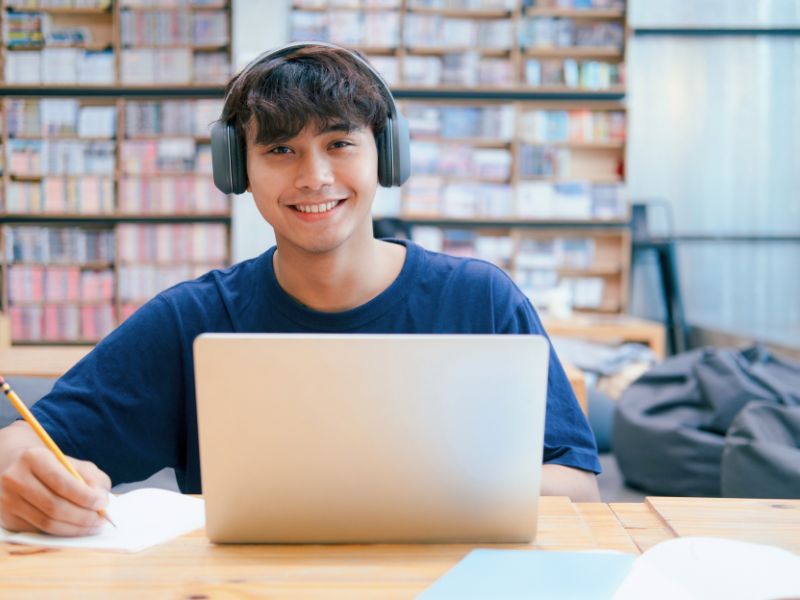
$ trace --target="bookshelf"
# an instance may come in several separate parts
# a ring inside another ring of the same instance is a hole
[[[629,212],[624,189],[624,165],[626,130],[625,69],[626,12],[622,0],[293,0],[291,40],[322,39],[359,48],[388,80],[408,119],[411,133],[412,177],[402,189],[379,190],[374,209],[375,216],[398,218],[410,227],[412,238],[431,249],[486,259],[505,269],[544,312],[566,302],[576,311],[592,315],[624,313],[627,308],[630,259]],[[368,38],[363,37],[366,24],[373,25]]]
[[[84,88],[118,86],[153,88],[166,85],[191,87],[225,84],[230,75],[231,51],[230,2],[207,2],[203,0],[54,0],[1,0],[0,7],[3,23],[3,43],[0,55],[3,65],[3,86],[8,89],[37,85],[53,86],[74,85]]]
[[[0,108],[2,184],[0,188],[0,308],[10,324],[12,344],[92,345],[160,290],[230,263],[230,199],[215,189],[211,173],[209,126],[221,112],[223,86],[230,74],[230,3],[195,0],[65,0],[61,1],[5,0],[0,3],[4,37],[1,52],[4,94]]]

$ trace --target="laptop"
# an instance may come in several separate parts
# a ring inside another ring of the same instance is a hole
[[[545,337],[529,335],[202,334],[193,342],[202,483],[206,507],[206,531],[211,542],[226,543],[526,543],[535,538],[542,457],[549,347]]]

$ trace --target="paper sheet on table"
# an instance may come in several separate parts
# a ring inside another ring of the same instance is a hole
[[[66,548],[79,548],[136,552],[167,541],[204,526],[204,500],[161,489],[145,488],[110,497],[107,512],[117,527],[106,523],[104,529],[98,535],[75,538],[66,538],[40,534],[10,532],[0,529],[0,542],[10,542],[47,547]]]
[[[614,596],[614,600],[637,600],[644,597],[650,600],[758,600],[784,598],[800,598],[800,557],[778,547],[711,537],[687,537],[662,542],[651,548],[636,560],[632,570]]]

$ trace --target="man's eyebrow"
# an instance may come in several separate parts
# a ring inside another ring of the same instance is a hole
[[[343,132],[347,133],[359,128],[355,124],[348,122],[340,121],[338,122],[333,122],[328,124],[324,127],[319,130],[320,134],[326,133],[337,132]]]

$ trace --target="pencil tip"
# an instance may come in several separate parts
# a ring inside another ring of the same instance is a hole
[[[116,524],[113,521],[105,510],[100,510],[102,511],[99,511],[100,516],[103,518],[115,528],[117,528]]]

